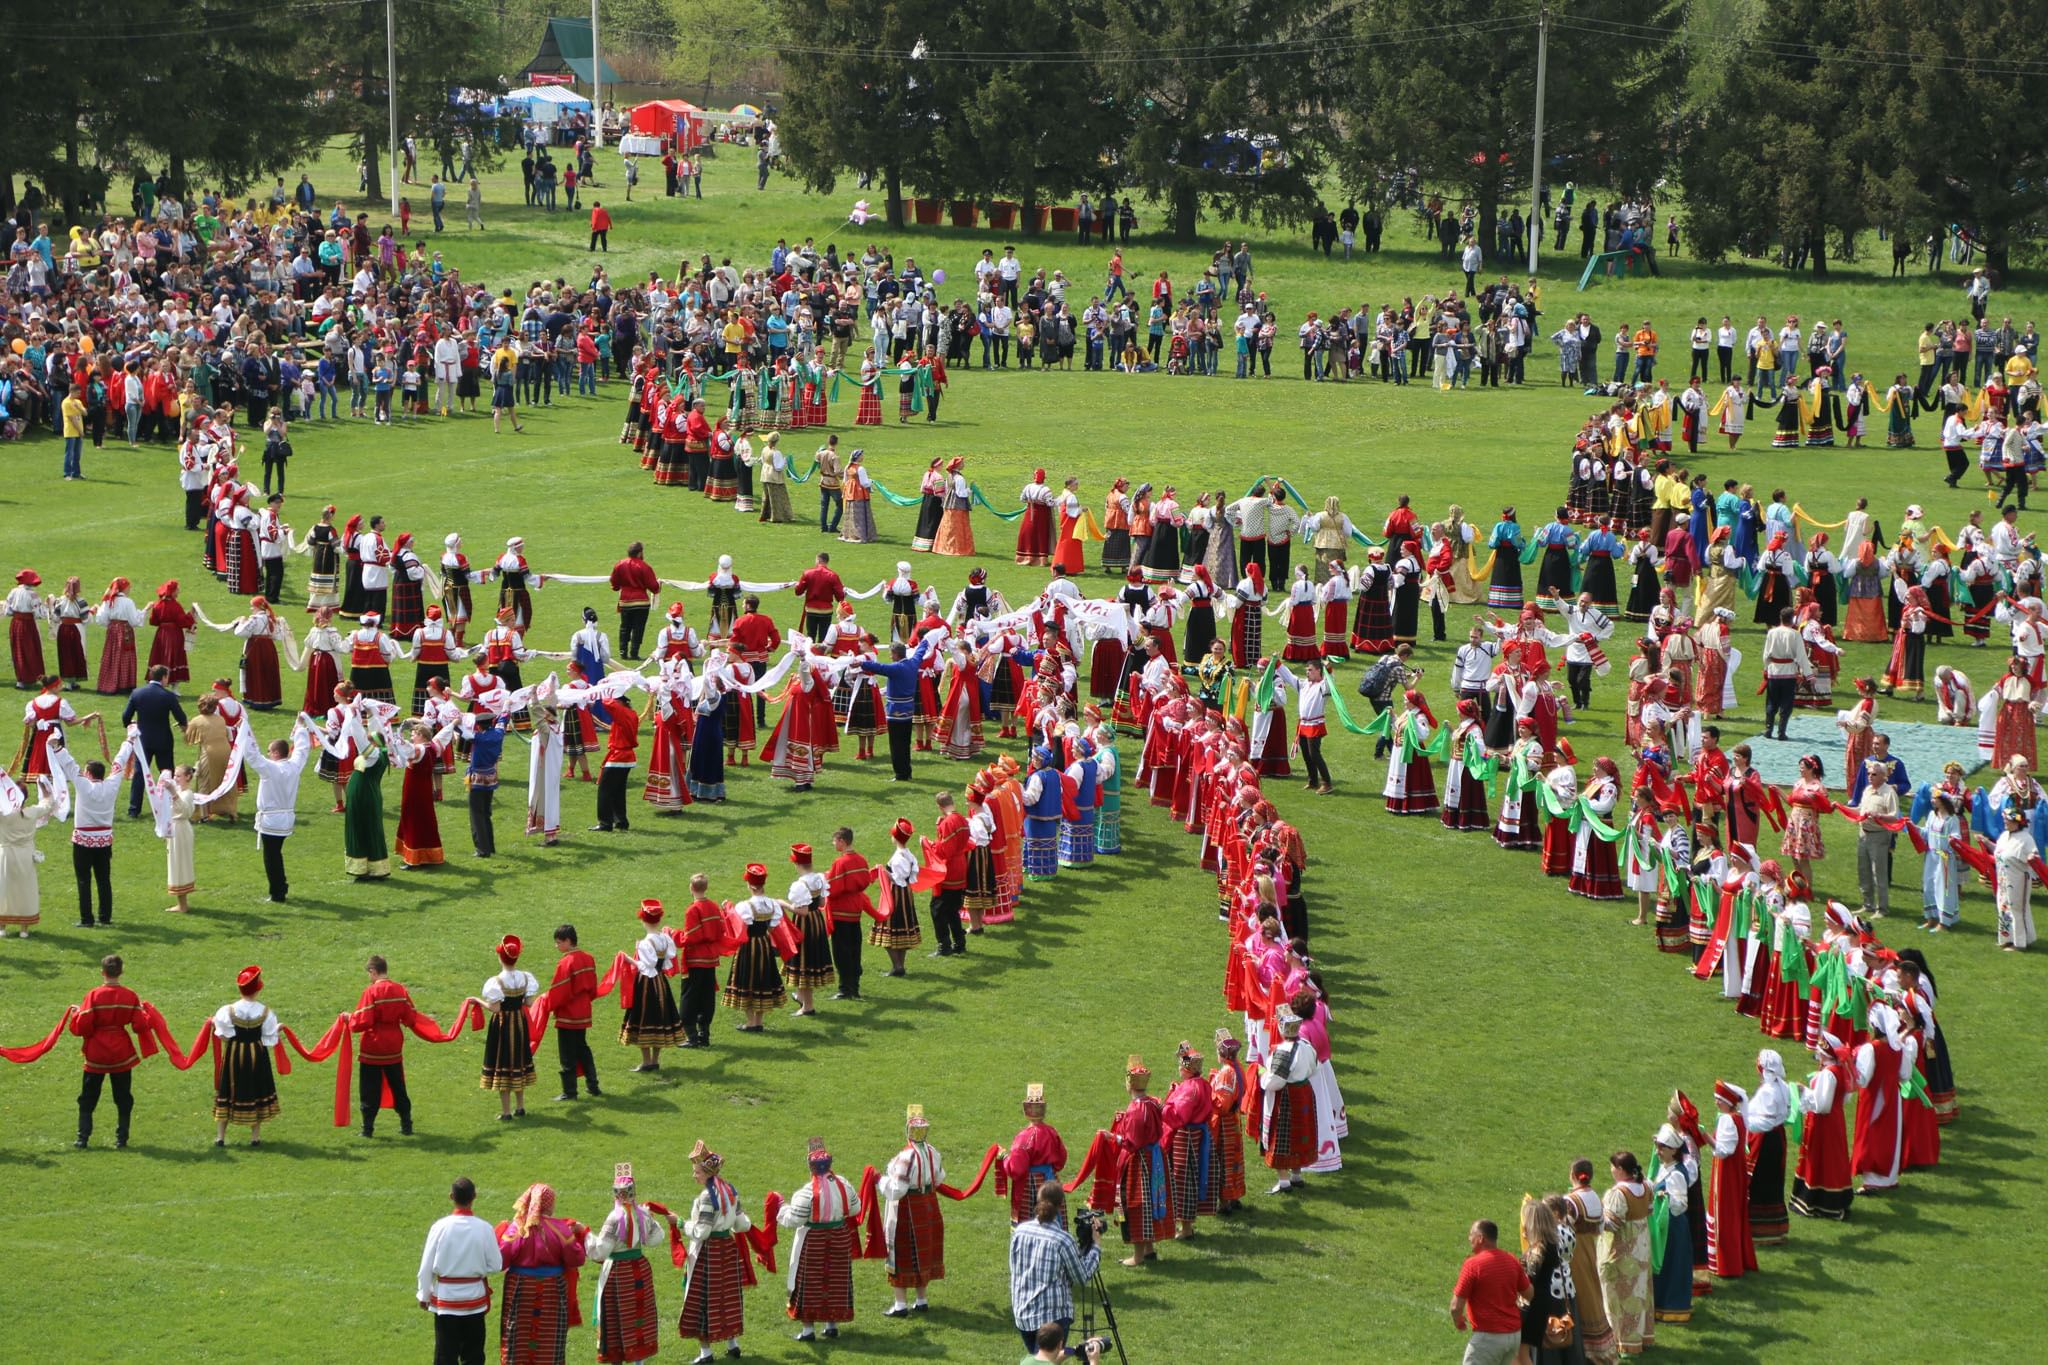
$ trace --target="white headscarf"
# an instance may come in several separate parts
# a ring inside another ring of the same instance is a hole
[[[1760,1080],[1744,1107],[1745,1122],[1750,1132],[1766,1132],[1782,1126],[1790,1115],[1792,1094],[1786,1080],[1783,1058],[1776,1050],[1765,1048],[1758,1053],[1757,1064]]]

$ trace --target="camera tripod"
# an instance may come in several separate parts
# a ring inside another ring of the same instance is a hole
[[[1114,1345],[1120,1365],[1128,1365],[1128,1360],[1103,1276],[1098,1264],[1096,1272],[1082,1288],[1079,1305],[1081,1312],[1081,1340],[1085,1342],[1094,1336],[1095,1306],[1099,1303],[1110,1340]]]

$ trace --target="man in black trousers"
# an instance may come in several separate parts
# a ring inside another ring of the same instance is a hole
[[[374,953],[364,962],[368,982],[351,1022],[361,1037],[359,1047],[358,1094],[363,1138],[372,1138],[383,1091],[388,1086],[403,1135],[413,1134],[412,1111],[405,1079],[403,1060],[404,1029],[415,1008],[406,987],[389,979],[387,959]]]
[[[832,833],[833,859],[827,873],[828,888],[825,906],[830,921],[832,953],[839,988],[833,999],[861,999],[862,953],[866,913],[872,904],[867,890],[872,883],[872,872],[865,858],[853,849],[853,829],[842,826]]]
[[[490,858],[495,852],[493,806],[498,780],[498,771],[505,735],[493,716],[486,714],[476,718],[467,773],[469,817],[475,857]]]
[[[183,732],[187,722],[178,694],[169,687],[169,667],[159,664],[148,668],[146,683],[132,692],[122,716],[122,726],[137,726],[136,742],[148,763],[137,762],[130,789],[128,815],[136,819],[141,816],[146,767],[152,766],[159,771],[169,771],[175,764],[174,736]]]
[[[863,673],[883,679],[885,688],[884,705],[893,781],[907,781],[911,778],[912,720],[916,701],[918,671],[930,647],[930,635],[909,655],[900,641],[890,644],[890,662],[863,658],[861,665]]]

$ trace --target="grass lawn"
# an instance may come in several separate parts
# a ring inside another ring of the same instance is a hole
[[[310,1362],[423,1357],[429,1331],[411,1300],[420,1239],[453,1175],[473,1176],[493,1219],[534,1179],[557,1186],[565,1216],[600,1218],[614,1161],[633,1160],[648,1198],[687,1203],[687,1150],[700,1136],[719,1149],[748,1205],[799,1180],[806,1136],[824,1134],[850,1176],[896,1151],[905,1102],[923,1102],[956,1173],[1015,1131],[1025,1082],[1043,1081],[1074,1160],[1118,1106],[1123,1057],[1142,1052],[1164,1080],[1182,1038],[1202,1048],[1220,1023],[1221,932],[1192,841],[1128,798],[1124,855],[1027,891],[1020,915],[956,964],[916,960],[907,981],[870,980],[871,1000],[741,1038],[720,1018],[718,1048],[642,1078],[602,1025],[595,1036],[607,1099],[553,1106],[548,1047],[530,1120],[501,1126],[477,1084],[477,1046],[409,1048],[419,1136],[401,1140],[388,1116],[374,1144],[328,1125],[330,1071],[299,1067],[261,1150],[213,1150],[204,1075],[144,1065],[133,1149],[113,1154],[108,1104],[94,1151],[73,1153],[74,1051],[7,1074],[0,1143],[10,1165],[17,1283],[94,1281],[119,1293],[40,1294],[15,1329],[36,1334],[24,1358],[204,1360],[261,1356]],[[1704,1098],[1717,1075],[1748,1083],[1760,1035],[1625,923],[1633,908],[1585,903],[1484,839],[1385,816],[1369,746],[1343,735],[1328,744],[1340,791],[1325,801],[1278,783],[1276,802],[1305,832],[1318,953],[1334,993],[1337,1061],[1353,1124],[1343,1173],[1164,1248],[1156,1266],[1108,1276],[1131,1358],[1146,1361],[1453,1359],[1444,1307],[1473,1217],[1512,1222],[1522,1192],[1560,1188],[1572,1157],[1648,1147],[1674,1084]],[[266,967],[268,1003],[309,1038],[355,999],[372,951],[442,1020],[491,973],[497,936],[518,932],[545,980],[551,928],[572,919],[600,961],[631,942],[642,895],[680,907],[697,869],[730,897],[744,865],[851,823],[871,857],[899,812],[929,829],[932,796],[962,771],[930,760],[907,788],[842,757],[804,800],[755,769],[734,772],[729,803],[636,822],[625,837],[587,835],[595,788],[567,784],[561,847],[545,851],[517,834],[522,780],[499,801],[500,857],[471,862],[459,804],[442,807],[448,865],[360,886],[341,875],[340,828],[315,781],[302,794],[289,906],[269,907],[248,828],[201,830],[194,915],[164,917],[161,849],[141,822],[118,826],[114,929],[74,930],[64,834],[43,832],[43,929],[0,950],[0,1040],[27,1042],[90,985],[101,953],[124,953],[131,983],[187,1037],[250,961]],[[1427,519],[1455,500],[1483,525],[1507,501],[1533,526],[1562,495],[1569,438],[1592,402],[1556,387],[1547,343],[1522,393],[981,372],[956,374],[942,424],[859,432],[881,482],[907,490],[932,454],[959,455],[999,504],[1041,463],[1097,500],[1113,475],[1235,490],[1272,471],[1372,527],[1403,491]],[[2048,1202],[2033,1167],[2048,1063],[2008,1034],[2039,1011],[2038,957],[1995,952],[1988,896],[1971,888],[1962,932],[1931,947],[1964,1107],[1939,1168],[1840,1226],[1799,1221],[1790,1246],[1762,1252],[1763,1273],[1701,1301],[1692,1326],[1658,1333],[1664,1352],[1713,1361],[1823,1361],[1881,1339],[1905,1360],[2031,1359],[2014,1310],[2042,1301],[2012,1276],[2048,1253]],[[518,533],[541,572],[601,573],[635,537],[664,576],[699,577],[726,550],[749,578],[787,577],[826,547],[851,585],[870,585],[905,555],[913,513],[877,504],[883,543],[855,550],[802,525],[765,528],[681,493],[657,494],[617,439],[623,391],[530,414],[528,434],[493,436],[481,417],[392,427],[300,425],[288,517],[303,530],[329,500],[431,543],[459,528],[477,560]],[[119,572],[144,589],[174,575],[216,621],[239,607],[200,567],[166,452],[87,451],[87,484],[65,487],[55,440],[0,450],[0,517],[11,559],[95,590]],[[1909,365],[1919,324],[1958,309],[1959,278],[1891,283],[1852,268],[1821,285],[1759,267],[1667,265],[1664,277],[1574,295],[1576,256],[1543,277],[1548,314],[1587,301],[1604,328],[1652,317],[1678,364],[1694,317],[1844,316],[1854,366],[1883,379]],[[655,167],[627,206],[615,159],[601,171],[620,281],[706,251],[757,262],[775,238],[886,242],[963,280],[992,233],[838,227],[855,195],[753,190],[750,158],[714,161],[704,201],[664,202]],[[829,1351],[880,1359],[1011,1360],[1003,1206],[987,1194],[949,1209],[951,1266],[929,1319],[886,1323],[880,1268],[857,1271],[862,1320]],[[1693,467],[1776,486],[1833,521],[1864,494],[1888,529],[1912,499],[1952,532],[1982,498],[1942,490],[1929,418],[1918,450],[1770,454],[1765,430]],[[1257,241],[1258,280],[1286,318],[1444,288],[1455,274],[1398,222],[1381,257],[1349,266],[1312,257],[1295,239]],[[521,208],[516,170],[486,181],[487,234],[462,234],[459,194],[440,246],[471,280],[584,279],[583,218]],[[750,1294],[749,1357],[814,1360],[788,1338],[777,1287]],[[1619,750],[1620,670],[1570,733],[1581,758]],[[561,649],[593,592],[559,584],[538,594],[535,647]],[[1010,564],[1010,532],[981,515],[979,562],[1016,602],[1044,581]],[[1141,236],[1127,252],[1133,280],[1192,274],[1209,255]],[[1096,279],[1104,252],[1025,240],[1024,259]],[[1823,889],[1854,893],[1847,824],[1830,822]],[[1911,941],[1916,869],[1901,863],[1892,941]],[[195,677],[233,672],[226,638],[202,630]],[[925,559],[913,566],[951,598],[968,565]],[[1449,647],[1423,647],[1428,689],[1443,701]],[[338,155],[315,169],[323,195],[353,187]],[[1731,739],[1761,729],[1761,702],[1746,695]],[[1981,686],[2000,671],[1990,650],[1964,659]],[[1932,707],[1885,702],[1885,717],[1932,721]],[[1866,645],[1850,649],[1847,677],[1882,665]],[[292,561],[286,609],[303,602],[305,560]],[[678,1279],[663,1268],[661,1305],[674,1321]]]

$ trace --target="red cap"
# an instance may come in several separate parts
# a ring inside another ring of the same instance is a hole
[[[237,985],[245,994],[254,994],[262,989],[262,969],[257,965],[250,965],[239,972],[236,979]]]
[[[795,863],[806,863],[812,860],[813,850],[808,843],[799,842],[790,845],[790,862]]]
[[[658,923],[664,916],[664,908],[661,900],[649,898],[642,901],[637,913],[640,920],[650,925]]]
[[[767,870],[764,865],[757,863],[750,863],[746,866],[744,877],[747,883],[757,889],[765,884]]]
[[[899,818],[892,827],[892,835],[897,838],[906,841],[914,835],[915,831],[913,823],[907,818]]]
[[[517,961],[523,950],[523,942],[516,936],[508,934],[502,938],[496,950],[500,960],[508,966]]]

